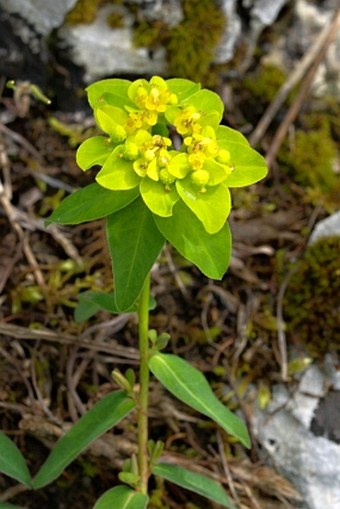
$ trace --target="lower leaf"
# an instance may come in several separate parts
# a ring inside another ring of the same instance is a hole
[[[104,493],[98,500],[93,508],[94,509],[146,509],[149,499],[147,496],[136,492],[130,488],[126,486],[121,485],[113,488]]]
[[[31,488],[31,478],[30,473],[27,466],[24,458],[14,442],[3,433],[0,432],[0,472],[20,482],[26,486]]]
[[[134,189],[125,191],[112,191],[105,188],[96,183],[91,184],[78,190],[67,196],[45,221],[46,225],[53,223],[65,225],[69,224],[72,225],[95,220],[105,217],[126,206],[134,200],[138,194],[138,190]]]
[[[150,369],[154,375],[172,394],[192,408],[211,418],[230,434],[239,439],[246,447],[250,447],[250,440],[247,429],[243,421],[229,410],[224,404],[220,402],[213,392],[207,380],[201,372],[186,361],[175,355],[171,354],[163,354],[158,352],[153,355],[149,361],[149,365]]]
[[[28,509],[21,506],[20,506],[6,502],[0,502],[0,509]]]
[[[163,463],[160,463],[156,465],[155,464],[152,470],[153,474],[157,475],[177,485],[203,496],[221,505],[230,509],[235,509],[235,506],[232,501],[225,492],[221,484],[214,480],[200,474],[188,470],[182,467],[175,465]]]
[[[42,466],[33,480],[33,485],[34,489],[39,489],[55,480],[70,463],[78,456],[97,438],[110,429],[124,418],[136,405],[132,399],[126,396],[126,392],[118,391],[107,395],[97,403],[84,415],[79,420],[64,436],[59,439],[45,462]]]
[[[107,218],[107,232],[108,242],[112,259],[112,266],[114,275],[115,299],[117,309],[121,312],[129,310],[135,303],[142,289],[145,279],[163,246],[165,239],[156,226],[154,222],[152,214],[139,197],[127,207],[113,214]]]
[[[113,292],[107,293],[101,292],[97,292],[89,290],[78,295],[78,299],[79,301],[74,313],[75,321],[79,323],[87,320],[101,310],[105,310],[113,314],[120,314],[120,312],[117,308],[115,301]],[[156,302],[154,298],[150,297],[149,309],[151,310],[156,307]],[[124,311],[128,312],[133,312],[137,311],[138,307],[135,303],[131,308]]]
[[[175,205],[172,217],[164,218],[155,215],[154,218],[156,225],[165,238],[169,241],[182,256],[197,266],[203,274],[213,279],[221,279],[226,271],[229,263],[231,252],[231,236],[228,223],[225,223],[221,230],[214,234],[209,234],[195,215],[181,200]]]

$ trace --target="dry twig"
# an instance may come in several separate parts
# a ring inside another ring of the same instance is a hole
[[[280,125],[275,134],[274,138],[266,155],[266,160],[269,168],[273,163],[290,126],[294,121],[298,114],[314,79],[314,77],[319,66],[322,62],[329,46],[335,38],[340,22],[340,12],[331,21],[327,28],[326,38],[322,41],[322,45],[320,45],[319,50],[312,65],[304,78],[299,91],[293,103],[289,109],[283,121]]]
[[[301,80],[320,52],[325,46],[330,34],[338,23],[339,13],[337,12],[333,18],[320,33],[314,43],[297,65],[287,80],[279,90],[274,100],[269,106],[258,123],[249,140],[251,145],[257,145],[264,135],[268,127],[276,114],[286,99],[288,95],[295,85]],[[327,47],[330,45],[327,42]]]

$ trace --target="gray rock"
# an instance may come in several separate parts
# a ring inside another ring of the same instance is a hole
[[[315,365],[311,365],[304,373],[296,390],[289,392],[285,385],[278,385],[273,389],[272,400],[265,412],[255,409],[253,424],[254,433],[266,452],[274,466],[280,471],[292,482],[303,497],[306,509],[340,509],[340,446],[337,442],[340,413],[338,409],[340,393],[334,388],[328,392],[328,388],[333,380],[333,376],[329,379],[330,367],[325,365],[325,369],[321,370]],[[327,364],[332,364],[334,371],[334,363],[329,359]]]
[[[340,236],[340,211],[338,211],[333,214],[317,223],[313,230],[311,235],[309,239],[309,245],[311,245],[323,238],[331,236]]]
[[[149,21],[154,21],[159,20],[163,21],[170,27],[175,26],[182,21],[183,17],[183,12],[181,2],[181,0],[128,0],[124,3],[127,4],[140,6],[139,7],[143,17]]]
[[[317,35],[325,26],[330,20],[336,11],[337,7],[333,6],[333,2],[323,2],[322,5],[315,5],[306,0],[297,0],[294,7],[295,13],[295,21],[294,25],[295,31],[290,30],[291,37],[287,38],[288,48],[295,52],[303,53],[307,51]],[[323,62],[319,67],[315,76],[312,88],[315,96],[320,97],[329,94],[340,97],[340,30],[328,50]]]
[[[251,7],[251,15],[253,19],[260,23],[263,27],[271,25],[277,18],[283,6],[287,4],[291,0],[277,0],[274,2],[271,0],[248,0],[244,3],[247,7]]]
[[[113,29],[108,25],[107,20],[108,15],[120,7],[108,5],[99,10],[95,21],[89,25],[66,26],[60,29],[59,34],[63,46],[68,47],[74,63],[85,68],[85,81],[90,82],[105,76],[116,74],[162,74],[166,71],[164,51],[161,49],[150,54],[147,48],[135,48],[132,41],[132,29],[129,25],[130,21],[128,15],[124,18],[127,23],[126,27]]]
[[[43,36],[49,35],[53,29],[59,27],[62,23],[67,12],[69,12],[78,0],[0,0],[0,7],[9,13],[18,15],[29,24],[34,27],[37,33]]]
[[[284,473],[296,487],[301,494],[308,509],[340,509],[340,446],[323,437],[317,437],[303,426],[295,417],[286,410],[282,410],[272,415],[259,414],[257,420],[257,437],[271,458],[276,467]]]
[[[229,62],[232,58],[235,51],[235,47],[239,40],[241,35],[241,20],[236,11],[237,0],[222,0],[221,4],[221,8],[227,20],[226,27],[220,43],[216,49],[215,54],[215,62],[220,64]]]

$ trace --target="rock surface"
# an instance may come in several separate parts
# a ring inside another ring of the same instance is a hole
[[[338,434],[340,427],[340,414],[339,410],[340,392],[336,387],[336,370],[330,361],[322,370],[314,365],[310,366],[303,375],[296,391],[291,396],[284,385],[279,385],[274,388],[272,401],[266,411],[256,410],[254,420],[254,431],[259,441],[275,466],[294,484],[303,497],[306,509],[323,509],[327,508],[340,509],[340,448]]]
[[[0,8],[9,13],[18,15],[30,25],[34,27],[36,33],[42,36],[46,36],[50,34],[53,29],[61,26],[67,12],[73,8],[77,1],[78,0],[9,0],[0,0]]]
[[[119,11],[119,6],[106,6],[99,10],[95,21],[89,25],[83,25],[65,26],[59,30],[60,44],[69,49],[73,62],[85,69],[84,81],[90,82],[103,77],[116,74],[151,74],[149,75],[166,73],[165,55],[163,49],[150,53],[147,48],[135,48],[132,39],[132,21],[125,11],[125,27],[113,29],[108,25],[107,19],[110,14]]]
[[[133,44],[133,24],[138,20],[163,23],[172,28],[183,20],[182,0],[125,0],[120,4],[109,4],[99,9],[96,20],[92,24],[68,26],[62,24],[66,14],[75,4],[77,0],[0,0],[0,29],[4,35],[0,44],[0,72],[10,78],[31,79],[30,69],[39,63],[46,66],[48,50],[54,52],[52,47],[47,48],[47,38],[55,28],[62,51],[70,56],[73,63],[84,68],[85,82],[112,75],[126,74],[135,75],[167,74],[167,68],[165,50],[161,49],[136,48]],[[246,55],[233,71],[244,73],[252,61],[254,50],[263,29],[275,23],[285,5],[293,14],[289,25],[281,36],[286,43],[280,43],[283,52],[291,55],[290,68],[295,64],[295,55],[304,53],[324,25],[335,12],[336,4],[334,0],[326,0],[320,4],[312,4],[306,0],[279,0],[275,2],[268,0],[242,0],[241,5],[235,0],[218,0],[218,4],[225,14],[227,22],[222,39],[215,51],[215,63],[224,64],[232,60],[238,47],[243,45],[246,51]],[[315,89],[319,95],[331,91],[340,95],[340,34],[330,49],[324,65],[320,66]],[[107,15],[115,11],[122,15],[123,27],[111,28],[107,22]]]
[[[340,211],[338,211],[326,218],[318,222],[314,228],[309,240],[310,245],[323,238],[331,236],[340,236]]]

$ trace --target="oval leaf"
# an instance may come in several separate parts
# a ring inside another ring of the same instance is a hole
[[[201,121],[204,125],[212,125],[215,129],[221,120],[223,115],[224,107],[223,103],[219,95],[207,89],[203,89],[194,94],[190,96],[186,99],[185,104],[189,104],[194,106],[198,111],[203,112],[204,115]],[[211,122],[205,122],[208,118]]]
[[[97,137],[92,137],[84,141],[79,147],[76,154],[76,161],[79,167],[84,171],[88,170],[90,168],[95,165],[99,165],[102,166],[113,151],[115,147],[110,141],[109,139],[101,136],[95,136]]]
[[[5,434],[0,432],[0,472],[20,482],[26,486],[31,488],[31,477],[27,466],[24,458],[14,442],[8,438]]]
[[[78,456],[97,438],[106,432],[119,422],[136,406],[134,401],[121,391],[117,391],[107,395],[97,403],[84,415],[79,420],[65,435],[58,440],[55,446],[33,480],[33,485],[34,489],[38,489],[54,481],[71,462]]]
[[[102,168],[98,173],[96,177],[97,182],[105,188],[117,191],[118,190],[128,190],[137,187],[140,181],[140,179],[134,170],[132,162],[121,157],[122,151],[122,146],[118,146],[106,160]]]
[[[224,149],[228,150],[230,153],[230,161],[234,168],[232,172],[225,181],[225,184],[229,187],[241,187],[250,185],[255,183],[262,179],[266,176],[268,171],[265,159],[257,152],[249,146],[248,147],[243,143],[234,142],[229,141],[225,142],[219,141],[219,146]]]
[[[146,495],[136,492],[130,488],[126,486],[121,485],[113,488],[104,493],[98,500],[95,505],[93,509],[146,509],[149,499]]]
[[[146,177],[147,178],[142,179],[140,186],[140,192],[144,202],[147,206],[153,213],[163,217],[168,217],[172,215],[172,211],[174,204],[179,200],[179,196],[174,186],[170,191],[164,190],[164,186],[160,181],[156,182]]]
[[[112,191],[103,187],[96,183],[94,183],[76,191],[65,198],[49,217],[45,222],[47,225],[52,223],[63,224],[77,224],[98,219],[107,216],[131,203],[138,196],[138,189],[132,189],[124,191]]]
[[[172,216],[168,218],[154,217],[155,222],[158,228],[163,235],[175,248],[182,256],[197,266],[203,274],[213,279],[221,279],[226,271],[229,263],[231,252],[231,233],[227,222],[220,231],[214,234],[208,234],[202,224],[188,207],[180,200],[174,207]]]
[[[139,295],[143,286],[145,279],[157,257],[165,241],[163,236],[154,223],[152,214],[143,202],[141,198],[138,198],[129,206],[108,217],[107,222],[107,235],[110,252],[112,259],[112,265],[114,277],[115,291],[115,297],[117,309],[121,312],[128,310],[133,306]]]
[[[116,105],[117,106],[124,105],[130,102],[127,93],[128,89],[131,84],[130,80],[122,79],[118,79],[114,78],[112,79],[106,79],[98,81],[89,85],[86,89],[87,94],[89,103],[93,109],[104,103]]]
[[[177,485],[194,492],[230,509],[235,509],[235,506],[232,501],[225,492],[221,484],[214,480],[200,474],[188,470],[182,467],[175,465],[163,463],[160,463],[156,465],[155,464],[152,470],[153,474],[157,475]]]
[[[200,90],[200,85],[189,80],[180,78],[173,78],[166,81],[168,87],[171,92],[176,94],[179,102],[180,102],[192,95]]]
[[[243,421],[229,410],[226,406],[217,399],[204,375],[185,360],[175,355],[169,354],[155,353],[149,361],[149,365],[150,369],[154,375],[172,394],[192,408],[211,418],[230,434],[239,439],[246,447],[250,447],[250,440],[247,429]]]
[[[216,138],[218,143],[219,141],[226,142],[233,142],[240,143],[247,147],[250,147],[248,140],[246,139],[244,135],[234,129],[230,128],[226,126],[219,126],[216,130]]]
[[[209,234],[217,233],[223,227],[230,212],[231,206],[231,200],[230,193],[227,187],[222,184],[213,187],[207,186],[206,190],[203,194],[191,181],[190,176],[181,180],[177,180],[176,185],[176,189],[184,202],[198,218],[202,223],[204,227]]]

